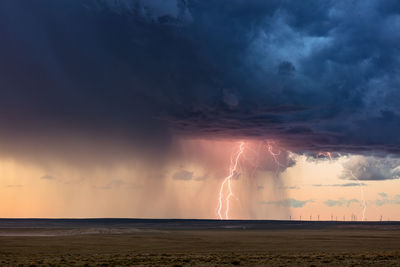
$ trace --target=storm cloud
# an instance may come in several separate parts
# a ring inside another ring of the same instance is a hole
[[[372,152],[400,154],[400,74],[400,57],[398,42],[400,38],[400,2],[391,0],[351,1],[298,1],[226,0],[218,1],[180,0],[161,1],[117,0],[49,1],[10,0],[0,2],[0,85],[0,113],[2,154],[34,155],[36,150],[74,159],[77,154],[88,153],[117,160],[136,151],[150,154],[148,159],[165,156],[171,143],[171,136],[235,139],[239,138],[279,140],[289,151],[330,151],[355,153]],[[110,153],[104,154],[91,143],[104,145]],[[383,179],[388,177],[376,175],[371,178],[360,176],[360,180]],[[73,148],[84,148],[77,152]]]
[[[389,180],[396,179],[400,179],[400,160],[395,158],[379,158],[375,157],[355,156],[343,165],[344,169],[341,178],[344,179],[355,180],[354,175],[359,180],[369,181]]]

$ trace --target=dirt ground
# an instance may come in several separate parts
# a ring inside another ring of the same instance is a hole
[[[5,236],[6,229],[0,237],[0,266],[118,266],[147,265],[158,266],[162,265],[175,266],[224,266],[232,265],[257,266],[400,266],[400,231],[396,229],[383,230],[379,229],[330,229],[248,230],[228,229],[206,230],[143,230],[135,232],[115,234],[105,233],[47,236],[46,231],[37,231],[37,235],[26,236],[23,229],[13,230],[13,236]],[[15,236],[16,230],[22,236]]]

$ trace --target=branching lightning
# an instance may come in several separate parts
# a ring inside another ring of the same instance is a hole
[[[361,202],[363,207],[362,216],[362,221],[366,220],[365,219],[365,215],[367,207],[367,206],[364,195],[364,190],[363,185],[358,178],[354,175],[352,171],[350,171],[350,175],[356,180],[359,185],[360,189],[361,197]],[[329,157],[329,158],[332,162],[332,157],[330,152],[319,152],[318,155],[319,156]]]
[[[231,206],[231,199],[234,198],[238,199],[233,192],[232,187],[232,180],[241,173],[241,161],[246,160],[244,157],[245,143],[241,141],[238,148],[234,150],[230,157],[229,175],[225,177],[220,186],[219,193],[217,208],[217,212],[219,220],[228,220],[230,219],[229,215]],[[280,162],[279,158],[282,152],[280,149],[275,146],[275,142],[267,140],[265,145],[266,149],[271,156],[276,166],[276,172],[278,176],[281,169],[287,167]],[[360,188],[361,196],[361,202],[363,207],[362,214],[362,221],[364,221],[367,207],[366,201],[365,201],[363,185],[357,177],[350,171],[351,176],[356,180]],[[253,175],[257,168],[259,163],[259,152],[254,151],[250,148],[250,152],[254,152],[258,157],[254,160],[250,160],[250,163],[252,163],[254,170],[250,173]],[[319,152],[316,156],[321,157],[329,158],[330,161],[334,161],[331,152]]]
[[[243,155],[245,144],[244,142],[240,142],[239,149],[233,152],[231,156],[230,162],[229,175],[225,177],[220,186],[218,202],[217,209],[218,218],[222,220],[223,219],[229,219],[230,206],[230,202],[231,198],[235,196],[232,189],[232,180],[235,176],[239,174],[241,169],[241,158]],[[279,156],[281,155],[281,151],[274,148],[275,142],[271,141],[266,141],[266,148],[273,160],[277,167],[276,173],[279,173],[281,167],[285,167],[279,160]],[[251,162],[254,168],[251,175],[253,175],[258,166],[259,162],[258,156],[259,152],[253,151],[257,156],[255,162]]]
[[[360,189],[362,204],[363,208],[362,217],[362,221],[366,220],[365,219],[365,215],[367,207],[366,202],[364,197],[364,193],[363,186],[361,182],[359,180],[352,172],[351,170],[350,172],[351,176],[358,182]]]
[[[220,187],[219,194],[218,208],[217,209],[219,219],[229,219],[230,201],[231,197],[234,197],[231,184],[232,184],[232,178],[233,178],[237,175],[238,175],[240,167],[240,159],[244,151],[245,142],[241,142],[238,151],[234,152],[231,156],[229,172],[229,174],[223,181]],[[226,216],[223,216],[222,212],[223,206],[223,202],[225,202],[225,210],[224,215]],[[224,191],[228,191],[225,197],[224,199]]]
[[[277,152],[274,151],[273,144],[275,144],[275,143],[271,141],[267,141],[267,149],[270,154],[272,157],[274,161],[277,166],[277,173],[279,172],[280,168],[281,167],[285,167],[284,165],[280,163],[278,157],[280,156],[281,152],[279,149]]]

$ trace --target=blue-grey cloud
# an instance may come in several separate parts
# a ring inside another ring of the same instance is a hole
[[[330,207],[337,206],[342,206],[344,202],[339,200],[329,200],[331,199],[324,201],[324,204]]]
[[[386,196],[380,199],[376,199],[375,203],[376,203],[377,206],[390,205],[400,205],[400,195],[398,194],[394,196],[390,198],[389,198]]]
[[[204,137],[278,139],[291,151],[379,152],[400,154],[400,77],[400,59],[398,53],[400,3],[396,1],[327,1],[309,0],[300,3],[296,1],[232,0],[211,1],[183,0],[158,1],[128,0],[36,1],[0,1],[0,83],[2,87],[0,100],[1,114],[0,118],[2,154],[28,155],[27,150],[34,156],[36,151],[71,158],[77,157],[70,145],[86,144],[84,151],[102,155],[86,141],[110,144],[112,158],[118,160],[117,154],[129,155],[130,151],[152,151],[155,156],[168,149],[172,134]],[[59,142],[72,137],[83,138],[82,142]],[[386,177],[371,176],[372,180]]]
[[[360,203],[360,201],[356,199],[351,199],[347,200],[343,198],[341,198],[337,200],[333,200],[329,199],[323,202],[326,205],[330,207],[339,206],[347,205],[345,206],[349,207],[352,203]]]
[[[348,207],[353,203],[360,203],[360,201],[356,199],[349,199],[351,200],[347,200],[346,205]]]
[[[291,198],[287,198],[289,199],[286,199],[278,201],[266,201],[260,202],[260,204],[267,205],[274,205],[286,207],[300,208],[305,206],[308,203],[312,203],[315,201],[311,200],[298,200]]]
[[[314,184],[311,186],[318,187],[352,187],[361,186],[359,185],[363,186],[367,186],[367,184],[363,183],[346,183],[344,184]]]
[[[386,193],[382,192],[378,194],[380,196],[384,198],[386,198],[388,195]]]
[[[342,166],[344,167],[343,172],[341,175],[341,179],[356,180],[355,177],[359,180],[366,180],[364,181],[373,180],[385,180],[400,179],[400,160],[396,158],[383,158],[360,156],[356,156],[358,157],[353,157],[347,162]]]

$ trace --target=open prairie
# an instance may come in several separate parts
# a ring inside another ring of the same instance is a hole
[[[392,222],[382,223],[327,222],[243,221],[179,220],[102,220],[0,220],[0,266],[68,266],[72,265],[85,266],[128,266],[132,265],[205,266],[228,265],[263,266],[339,266],[400,266],[400,224]]]

